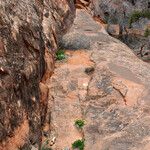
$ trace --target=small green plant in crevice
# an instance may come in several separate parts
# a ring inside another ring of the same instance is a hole
[[[62,60],[66,58],[64,50],[58,50],[56,53],[56,59],[58,60]]]
[[[85,140],[83,139],[79,140],[81,139],[77,140],[73,143],[72,144],[72,148],[75,149],[84,150],[85,144],[84,145]]]
[[[52,149],[48,147],[49,141],[50,140],[46,140],[42,145],[40,150],[52,150]]]
[[[148,27],[145,31],[144,36],[146,37],[150,36],[150,29]]]
[[[141,18],[142,16],[142,18],[146,18],[150,19],[150,10],[147,10],[143,11],[135,11],[130,15],[129,20],[129,25],[131,28],[131,24],[135,22]]]
[[[85,121],[81,119],[77,119],[79,120],[75,120],[75,126],[80,129],[82,129],[85,124]]]

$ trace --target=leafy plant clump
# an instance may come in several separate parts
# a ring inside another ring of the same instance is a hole
[[[65,53],[63,50],[58,50],[56,53],[56,59],[58,60],[62,60],[66,58]]]
[[[137,21],[138,20],[142,17],[142,18],[146,18],[150,19],[150,10],[147,10],[143,11],[134,11],[129,18],[129,22],[130,28],[132,23]]]
[[[79,119],[75,121],[75,126],[80,129],[82,129],[85,124],[85,121],[80,119]]]
[[[144,36],[146,37],[150,36],[150,29],[148,27],[145,31]]]
[[[48,148],[49,140],[47,140],[42,144],[41,149],[42,150],[53,150],[50,148]]]
[[[72,144],[72,148],[75,149],[84,150],[84,145],[85,147],[84,141],[86,140],[82,139],[81,140],[77,140]]]

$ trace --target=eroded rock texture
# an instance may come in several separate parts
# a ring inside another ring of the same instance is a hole
[[[40,143],[41,139],[41,129],[45,119],[47,101],[46,100],[46,86],[43,84],[47,77],[49,77],[52,72],[53,68],[53,54],[57,47],[57,42],[70,26],[73,21],[75,9],[72,1],[62,0],[15,0],[0,0],[0,144],[0,149],[15,150],[26,142],[31,144]]]
[[[137,11],[142,12],[147,11],[147,15],[149,12],[149,17],[150,15],[150,1],[148,0],[91,0],[90,8],[94,16],[96,16],[102,19],[108,25],[107,32],[116,37],[116,30],[118,34],[117,33],[118,38],[128,45],[131,49],[132,48],[139,57],[146,61],[150,61],[150,39],[149,37],[145,37],[145,31],[150,28],[150,22],[149,18],[145,17],[139,17],[136,21],[130,22],[130,18],[136,10]],[[133,18],[137,18],[138,15]]]
[[[53,75],[47,82],[49,89],[49,102],[53,96],[52,103],[51,123],[52,129],[50,133],[52,139],[56,138],[55,143],[53,143],[52,149],[56,150],[67,149],[71,149],[71,144],[76,140],[84,138],[85,140],[85,150],[150,150],[150,101],[150,65],[147,63],[142,61],[134,55],[132,51],[124,44],[118,40],[109,36],[104,30],[102,25],[94,21],[92,17],[88,14],[86,10],[77,10],[76,18],[71,29],[63,38],[61,44],[66,50],[66,59],[60,62],[58,61]],[[73,126],[76,119],[82,119],[86,121],[82,131]],[[69,51],[71,49],[74,51]]]
[[[107,0],[92,0],[91,7],[93,11],[94,15],[99,16],[105,20],[107,22],[114,24],[118,24],[118,23],[122,25],[128,25],[128,18],[131,14],[133,12],[136,10],[138,10],[142,11],[148,9],[149,9],[149,0],[115,0],[111,1]]]

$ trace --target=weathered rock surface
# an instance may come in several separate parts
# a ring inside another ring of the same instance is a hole
[[[132,13],[133,12],[136,10],[142,11],[148,9],[149,9],[149,5],[150,1],[148,0],[112,0],[114,1],[106,0],[91,0],[91,8],[93,12],[94,16],[98,16],[100,17],[108,23],[113,24],[119,24],[123,26],[128,26],[128,19]]]
[[[52,129],[49,133],[50,139],[56,138],[56,139],[52,147],[54,150],[69,149],[75,140],[83,138],[85,139],[85,150],[150,150],[150,88],[150,68],[149,64],[144,62],[137,58],[129,48],[118,40],[111,37],[101,29],[104,29],[90,17],[85,10],[77,10],[77,15],[74,24],[69,33],[64,36],[61,45],[68,49],[66,53],[67,59],[60,62],[56,62],[56,68],[51,78],[46,83],[49,88],[49,101],[51,108],[51,120],[50,124]],[[74,127],[74,120],[81,118],[85,120],[86,124],[82,133]],[[84,44],[86,38],[90,42],[86,48]],[[69,51],[73,49],[77,51]]]
[[[0,0],[0,149],[5,150],[16,150],[25,143],[28,144],[40,144],[41,140],[42,128],[45,118],[47,106],[46,90],[48,89],[44,84],[45,80],[49,77],[53,70],[54,64],[54,52],[57,47],[57,43],[59,39],[69,28],[73,21],[75,9],[72,1],[63,0],[59,1],[53,0],[5,0],[6,1]],[[29,149],[26,145],[25,148]]]
[[[149,43],[150,37],[144,37],[145,32],[148,27],[149,29],[150,21],[148,18],[144,18],[142,17],[140,18],[136,21],[130,24],[130,16],[136,11],[142,12],[147,10],[150,14],[150,1],[148,0],[91,0],[90,7],[94,17],[95,15],[105,21],[105,23],[109,25],[108,31],[111,35],[116,37],[116,35],[114,32],[115,30],[110,30],[110,28],[112,29],[112,27],[117,26],[116,31],[118,31],[118,27],[120,28],[119,31],[119,35],[117,35],[117,37],[125,43],[132,49],[134,50],[135,54],[137,54],[141,59],[149,61],[150,59],[150,45]],[[142,53],[141,51],[142,48]]]

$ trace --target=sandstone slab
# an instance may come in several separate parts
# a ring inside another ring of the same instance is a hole
[[[56,72],[54,73],[53,80],[48,82],[51,88],[52,94],[54,98],[53,101],[55,107],[62,108],[59,110],[65,114],[60,113],[63,122],[68,121],[70,114],[76,114],[76,116],[72,116],[68,125],[73,124],[73,120],[78,116],[83,118],[85,120],[86,124],[83,130],[82,138],[85,138],[85,150],[149,150],[150,136],[150,95],[150,67],[148,63],[142,61],[133,53],[131,49],[117,39],[111,37],[102,30],[100,25],[98,29],[90,25],[98,25],[87,13],[85,10],[77,10],[77,17],[75,20],[74,24],[69,33],[64,36],[61,44],[69,50],[79,49],[78,50],[70,52],[66,60],[60,63],[58,62],[56,66]],[[64,126],[71,132],[73,128],[68,128],[66,124],[59,130],[58,126],[63,126],[59,122],[59,115],[54,115],[52,123],[54,122],[57,127],[54,127],[58,133],[58,141],[54,145],[54,149],[60,149],[64,148],[64,145],[58,143],[62,135],[60,134],[65,134]],[[75,140],[81,137],[74,136],[74,131],[69,134],[71,140],[67,143],[71,145],[72,139]],[[87,71],[90,66],[89,60],[92,62],[93,72],[87,75]],[[90,43],[87,49],[82,43],[85,39],[89,39]],[[81,112],[79,113],[74,107],[73,101],[79,102],[76,108],[81,107]],[[77,39],[80,45],[80,50],[76,45]],[[82,38],[75,36],[78,34],[83,34]],[[58,112],[53,109],[52,116]],[[86,28],[93,30],[84,30],[84,24]],[[65,109],[61,106],[65,104]],[[90,22],[87,24],[87,19]],[[67,139],[67,136],[62,138]],[[66,112],[62,110],[69,110]],[[65,143],[66,139],[62,142]],[[88,66],[84,65],[88,63]],[[65,102],[68,100],[69,98],[69,102]],[[82,28],[78,27],[82,26]]]

